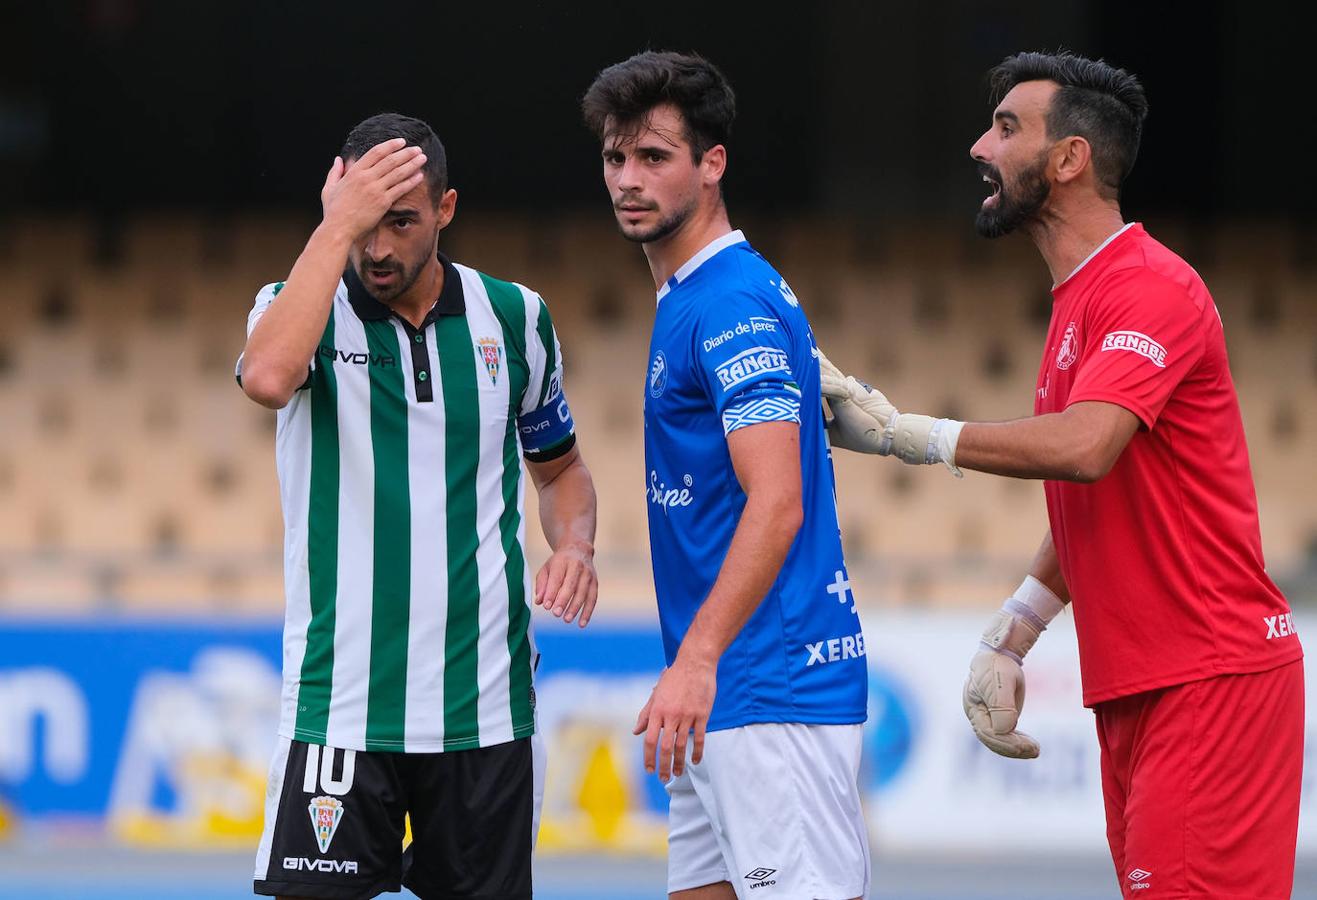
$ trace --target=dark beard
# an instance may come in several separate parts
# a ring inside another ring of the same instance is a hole
[[[976,217],[975,226],[980,235],[987,238],[998,238],[1012,232],[1037,215],[1050,194],[1050,185],[1045,175],[1047,160],[1043,154],[1035,164],[1022,172],[1008,194],[999,172],[987,173],[1001,184],[997,203],[991,207],[981,207]]]
[[[396,285],[383,295],[379,295],[368,285],[363,269],[370,267],[363,257],[361,264],[357,269],[356,273],[362,285],[373,298],[386,305],[410,289],[415,283],[429,259],[427,255],[409,269],[401,263],[395,263],[388,267],[398,272],[400,276]]]

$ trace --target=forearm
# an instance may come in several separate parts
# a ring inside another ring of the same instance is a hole
[[[1070,602],[1070,595],[1059,565],[1059,558],[1056,552],[1050,528],[1044,538],[1029,568],[1029,575],[1036,579],[1051,591],[1058,599],[1067,604]]]
[[[257,323],[244,348],[242,379],[244,390],[263,405],[282,407],[303,381],[327,322],[334,295],[347,262],[350,241],[344,234],[322,224],[314,232],[292,269],[279,295]]]
[[[551,549],[555,551],[575,545],[593,554],[597,515],[597,501],[590,471],[578,457],[572,464],[539,487],[539,514],[542,530]]]
[[[960,433],[955,452],[955,466],[993,474],[1019,478],[1087,482],[1095,481],[1104,473],[1092,450],[1091,436],[1082,429],[1071,427],[1064,412],[999,423],[966,423]]]
[[[681,645],[679,657],[714,665],[754,612],[775,581],[799,529],[803,518],[799,495],[782,497],[778,496],[758,498],[752,494],[747,501],[715,584],[698,611]]]

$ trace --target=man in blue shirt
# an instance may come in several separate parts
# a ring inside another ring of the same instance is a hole
[[[731,227],[721,191],[735,97],[715,66],[697,56],[647,51],[602,71],[582,100],[586,122],[602,141],[605,179],[622,235],[643,245],[659,293],[645,391],[646,490],[656,592],[668,666],[639,717],[647,769],[658,772],[670,791],[669,896],[689,900],[764,897],[849,900],[867,893],[870,859],[856,778],[868,690],[864,640],[841,548],[830,459],[821,407],[818,353],[807,319],[787,282]]]

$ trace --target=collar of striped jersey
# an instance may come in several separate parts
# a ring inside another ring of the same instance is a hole
[[[452,263],[441,251],[436,255],[443,268],[444,278],[441,292],[434,305],[426,316],[422,326],[431,324],[438,316],[465,314],[465,301],[460,275]],[[353,266],[348,264],[343,279],[347,287],[349,299],[356,314],[363,320],[382,320],[394,315],[394,310],[371,295],[362,283]]]
[[[746,238],[741,230],[734,230],[708,243],[679,268],[659,289],[657,293],[657,300],[661,301],[665,295],[696,271],[702,264],[724,249],[735,244],[745,242]]]

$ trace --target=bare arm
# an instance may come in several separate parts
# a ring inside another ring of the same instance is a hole
[[[1074,404],[1062,412],[998,423],[965,423],[955,449],[955,464],[960,467],[1011,477],[1059,480],[1087,483],[1095,482],[1107,474],[1139,427],[1140,420],[1134,413],[1116,404],[1099,401],[1087,401]]]
[[[1106,475],[1140,426],[1140,418],[1115,402],[1079,401],[1061,412],[997,423],[964,422],[899,412],[883,393],[841,372],[824,356],[820,358],[822,390],[833,416],[827,428],[832,446],[881,455],[892,455],[910,464],[942,463],[1005,476],[1093,483]]]
[[[722,654],[754,612],[775,581],[803,520],[798,424],[787,422],[767,422],[736,430],[727,437],[732,463],[747,500],[717,579],[690,626],[672,666],[663,673],[637,723],[636,733],[645,732],[644,756],[648,772],[658,770],[661,780],[683,773],[688,735],[694,730],[692,761],[698,763],[702,755],[705,730],[715,697],[718,662]]]
[[[977,737],[988,748],[1003,756],[1025,759],[1037,757],[1041,749],[1035,739],[1017,729],[1025,698],[1023,660],[1052,619],[1069,603],[1069,596],[1049,529],[1029,568],[1029,575],[1015,592],[990,619],[977,650],[972,658],[962,696],[963,708]]]
[[[1028,574],[1035,578],[1067,605],[1070,601],[1069,591],[1061,571],[1051,532],[1049,528],[1030,566]]]
[[[323,218],[297,260],[276,300],[269,306],[248,337],[242,356],[242,388],[250,398],[268,408],[283,408],[304,381],[317,344],[325,328],[336,287],[346,265],[350,248],[357,237],[376,225],[395,200],[420,183],[425,158],[418,147],[404,147],[405,139],[398,138],[373,147],[350,167],[337,157],[322,189]]]
[[[598,593],[598,581],[593,562],[597,512],[597,501],[591,475],[580,454],[579,446],[574,446],[567,454],[547,462],[527,462],[527,468],[539,495],[539,516],[544,535],[553,553],[537,574],[534,599],[537,605],[542,605],[567,622],[578,616],[579,627],[585,627],[593,613]]]
[[[737,635],[772,586],[803,521],[798,424],[784,422],[769,422],[733,431],[727,438],[732,463],[747,500],[715,584],[697,613],[680,648],[678,660],[684,655],[694,663],[715,666],[722,653]]]

